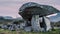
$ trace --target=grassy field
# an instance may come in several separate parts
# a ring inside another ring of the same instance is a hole
[[[60,30],[58,29],[54,31],[46,32],[26,32],[21,30],[17,32],[16,31],[12,31],[8,30],[0,29],[0,34],[60,34]]]

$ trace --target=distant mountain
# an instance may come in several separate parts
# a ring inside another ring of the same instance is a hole
[[[13,21],[15,19],[13,17],[9,16],[0,16],[0,22],[7,21],[8,22],[9,21]]]
[[[18,17],[14,20],[21,22],[25,21],[24,20],[22,17]]]
[[[3,16],[4,19],[13,19],[13,17],[9,16]]]
[[[56,13],[58,14],[55,16],[53,16],[49,17],[51,22],[56,22],[60,21],[60,13]]]
[[[0,20],[3,20],[4,19],[3,16],[0,16]]]

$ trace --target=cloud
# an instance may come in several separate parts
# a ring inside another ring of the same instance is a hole
[[[55,4],[55,5],[52,6],[54,7],[60,11],[60,5]]]

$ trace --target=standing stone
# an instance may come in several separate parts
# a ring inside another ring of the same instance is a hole
[[[44,18],[40,17],[39,19],[40,23],[40,27],[41,27],[40,31],[42,32],[46,31],[46,25],[44,21]]]
[[[51,29],[50,20],[48,18],[44,17],[45,22],[46,26],[46,31],[50,30]]]
[[[40,26],[39,19],[39,15],[33,15],[32,18],[31,22],[32,28],[33,30],[37,32],[38,31],[40,31]]]

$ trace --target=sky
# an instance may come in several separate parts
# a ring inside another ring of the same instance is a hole
[[[45,5],[49,5],[54,7],[58,9],[59,11],[60,9],[60,0],[0,0],[0,16],[11,16],[15,18],[18,17],[22,17],[17,13],[19,12],[19,8],[25,3],[29,2],[33,2]]]

